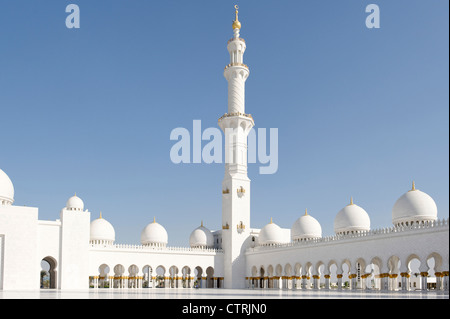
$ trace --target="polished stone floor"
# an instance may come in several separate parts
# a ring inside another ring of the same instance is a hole
[[[404,299],[449,299],[449,292],[438,292],[434,291],[424,292],[415,291],[405,292],[400,291],[396,292],[364,291],[338,291],[334,290],[326,291],[309,290],[305,291],[280,290],[276,289],[259,290],[243,289],[163,289],[156,288],[152,289],[103,289],[73,290],[65,291],[48,289],[25,291],[0,291],[0,299],[295,299]]]

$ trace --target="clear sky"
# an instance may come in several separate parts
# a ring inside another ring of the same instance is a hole
[[[324,237],[333,234],[333,221],[339,210],[349,203],[350,196],[369,213],[372,228],[391,227],[391,210],[396,200],[416,182],[416,187],[433,197],[438,207],[438,218],[449,218],[449,2],[444,0],[396,1],[379,0],[231,1],[95,1],[79,0],[25,1],[0,1],[0,166],[11,178],[15,187],[15,204],[39,207],[39,220],[55,220],[68,198],[76,192],[96,219],[100,212],[115,227],[117,244],[139,244],[141,231],[154,218],[167,229],[171,246],[188,246],[189,235],[202,221],[211,230],[221,229],[221,186],[224,170],[223,164],[173,164],[168,156],[174,143],[169,137],[173,128],[184,127],[192,132],[193,120],[201,120],[203,129],[217,126],[217,119],[227,111],[227,85],[222,69],[230,62],[226,44],[233,34],[231,26],[236,2],[240,7],[241,35],[248,46],[243,60],[251,70],[246,85],[246,112],[252,114],[257,128],[278,128],[279,141],[278,170],[274,175],[259,175],[259,164],[250,164],[252,228],[261,228],[271,220],[288,229],[306,210],[321,223]],[[372,2],[380,7],[380,29],[367,29],[365,8]],[[76,3],[80,9],[80,29],[66,29],[66,5]]]

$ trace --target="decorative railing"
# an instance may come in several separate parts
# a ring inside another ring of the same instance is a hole
[[[231,63],[225,66],[224,70],[225,70],[230,67],[236,66],[240,66],[245,68],[248,69],[250,68],[245,64],[237,62],[232,62],[234,63]]]
[[[239,112],[236,112],[232,113],[226,113],[218,119],[219,123],[222,119],[229,117],[237,116],[241,116],[249,118],[253,120],[253,118],[251,114],[247,114]]]
[[[106,249],[122,250],[141,251],[169,252],[194,252],[196,253],[200,252],[209,253],[221,253],[224,251],[221,249],[210,248],[194,247],[169,247],[141,245],[121,244],[105,244],[91,243],[90,246],[91,248]]]
[[[345,234],[335,235],[319,238],[315,238],[299,241],[293,241],[288,243],[265,245],[257,246],[247,249],[247,252],[266,250],[271,250],[281,248],[298,247],[315,245],[358,238],[361,239],[363,238],[390,236],[397,234],[410,232],[424,230],[437,230],[440,228],[449,228],[449,218],[440,220],[423,222],[408,226],[395,226],[376,229]]]
[[[237,37],[235,38],[230,38],[232,39],[228,40],[227,45],[231,42],[237,40],[239,40],[245,43],[245,40],[243,38]]]

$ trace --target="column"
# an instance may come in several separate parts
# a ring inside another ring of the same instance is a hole
[[[383,291],[388,291],[388,282],[389,274],[387,273],[383,273],[379,275],[381,279],[381,285],[380,290]]]
[[[421,287],[422,285],[421,290],[424,291],[428,291],[427,284],[428,272],[422,272],[420,273],[421,279]]]
[[[443,277],[443,290],[445,291],[449,291],[449,271],[444,271],[443,273],[442,271]]]
[[[298,290],[300,286],[300,276],[294,276],[293,279],[294,277],[293,284],[293,289]]]
[[[342,279],[343,275],[341,274],[337,274],[337,282],[338,290],[342,290]]]
[[[314,290],[318,290],[320,286],[320,276],[318,275],[313,275],[313,288]]]
[[[435,272],[436,282],[436,290],[438,291],[442,290],[443,286],[442,284],[443,280],[443,273],[439,272]]]
[[[207,277],[201,277],[201,288],[206,288],[207,286],[206,287],[207,281]]]
[[[165,275],[164,280],[164,288],[170,288],[170,277],[166,277]]]
[[[327,290],[331,289],[330,288],[330,280],[331,276],[329,274],[325,274],[327,275],[324,275],[325,279],[325,285],[324,289]]]
[[[356,290],[357,282],[356,283],[357,274],[351,274],[348,276],[350,281],[350,285],[349,285],[350,290],[354,291]]]

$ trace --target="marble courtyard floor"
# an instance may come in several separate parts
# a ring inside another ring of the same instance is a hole
[[[338,291],[334,290],[324,291],[311,290],[303,291],[282,290],[274,289],[261,290],[243,289],[165,289],[156,288],[152,289],[105,289],[71,290],[65,291],[50,289],[46,289],[26,291],[0,291],[0,299],[239,299],[344,299],[449,299],[449,293],[432,291],[426,292],[414,291],[404,292],[400,291],[394,292],[366,291]]]

